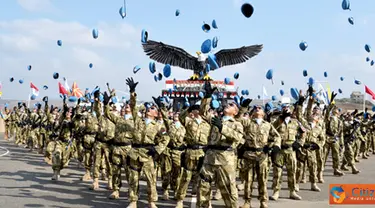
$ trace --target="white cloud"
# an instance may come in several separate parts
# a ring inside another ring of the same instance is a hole
[[[45,11],[50,10],[54,8],[50,1],[51,0],[17,0],[17,3],[23,8],[27,10],[32,12],[41,11]]]

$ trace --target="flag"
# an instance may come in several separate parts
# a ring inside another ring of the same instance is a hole
[[[267,92],[264,86],[263,87],[263,94],[264,96],[268,96]]]
[[[323,86],[319,83],[318,86],[318,93],[316,93],[317,97],[321,100],[322,100],[325,105],[329,104],[329,100],[327,91],[325,90]]]
[[[72,90],[70,88],[68,84],[68,82],[66,78],[64,76],[65,86],[65,90],[66,90],[68,94],[66,95],[71,95]]]
[[[375,93],[365,85],[365,92],[370,95],[371,95],[372,99],[375,100]]]
[[[0,99],[2,96],[2,83],[0,81]]]
[[[39,94],[39,90],[31,81],[30,83],[30,87],[32,91],[32,96],[33,94],[36,98]]]
[[[63,95],[68,95],[68,92],[67,91],[61,83],[59,81],[58,85],[59,89],[59,93]]]
[[[75,81],[72,86],[72,96],[74,96],[78,98],[79,98],[83,97],[83,93],[82,92],[78,87]]]
[[[326,94],[327,92],[328,103],[330,103],[331,97],[332,93],[331,95],[330,85],[328,83],[327,85],[327,89]],[[334,101],[333,100],[332,104],[336,103]]]

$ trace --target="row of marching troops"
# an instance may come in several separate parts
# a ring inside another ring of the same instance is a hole
[[[5,108],[6,138],[14,137],[16,144],[24,145],[31,149],[38,148],[39,153],[44,154],[46,162],[52,165],[53,173],[52,180],[58,180],[62,169],[67,167],[72,158],[78,159],[84,166],[86,171],[81,180],[93,180],[91,190],[99,189],[99,177],[105,177],[108,182],[108,189],[113,191],[109,198],[114,199],[119,198],[122,185],[121,174],[124,173],[128,186],[129,208],[137,207],[139,193],[139,182],[142,177],[147,181],[147,190],[149,206],[154,208],[158,197],[156,185],[159,168],[162,179],[163,199],[168,201],[171,191],[177,201],[176,208],[182,208],[189,184],[192,183],[193,191],[197,196],[197,207],[211,207],[211,185],[215,184],[217,191],[214,198],[223,199],[226,208],[238,208],[238,190],[244,190],[244,203],[241,208],[251,208],[251,196],[254,188],[253,181],[257,182],[260,204],[262,208],[268,207],[268,200],[278,200],[282,179],[283,168],[286,168],[288,187],[291,199],[302,200],[298,194],[300,183],[305,183],[308,174],[312,191],[319,192],[318,183],[324,183],[323,173],[328,156],[332,154],[334,176],[343,176],[346,170],[356,175],[360,172],[355,165],[359,158],[367,159],[370,152],[374,153],[375,124],[367,112],[342,113],[334,104],[335,93],[332,93],[330,104],[323,109],[316,104],[313,87],[309,86],[305,94],[301,90],[299,100],[293,104],[285,103],[271,111],[269,103],[264,107],[260,105],[250,106],[252,99],[242,98],[238,101],[230,101],[222,99],[219,109],[212,108],[212,96],[218,92],[208,81],[204,86],[205,96],[200,102],[183,108],[173,112],[166,99],[159,97],[143,105],[136,105],[137,98],[136,89],[137,83],[131,77],[125,81],[130,90],[130,100],[125,103],[119,113],[113,106],[111,99],[115,91],[108,88],[110,93],[101,93],[99,89],[94,92],[91,107],[81,106],[79,99],[76,107],[68,107],[65,101],[62,109],[48,105],[48,97],[42,98],[46,105],[37,104],[35,109],[28,109],[25,104],[21,103],[11,111]],[[267,186],[268,176],[271,169],[273,174],[272,195],[268,196]]]

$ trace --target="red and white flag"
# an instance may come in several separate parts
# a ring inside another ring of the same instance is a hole
[[[37,96],[39,95],[39,90],[31,81],[30,83],[30,87],[32,91],[32,95]]]
[[[375,93],[365,85],[365,92],[370,95],[371,95],[372,99],[375,100]]]
[[[59,89],[59,93],[63,95],[68,95],[68,92],[60,82],[58,83]]]

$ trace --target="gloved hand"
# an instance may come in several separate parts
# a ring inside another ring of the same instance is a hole
[[[134,93],[137,85],[138,85],[138,82],[134,82],[133,78],[127,78],[126,81],[126,85],[130,86],[129,87],[129,91],[130,93]]]
[[[77,105],[78,107],[81,102],[81,98],[83,97],[79,98],[78,97]]]
[[[44,96],[42,100],[44,101],[45,105],[48,105],[48,96]]]
[[[205,98],[210,98],[217,88],[216,87],[212,88],[211,83],[208,81],[206,81],[204,85],[205,94]]]
[[[298,100],[297,103],[299,105],[303,105],[304,101],[305,101],[305,97],[301,95],[300,95]]]
[[[308,95],[311,96],[312,96],[314,91],[312,86],[310,84],[308,90]]]
[[[103,98],[103,103],[104,105],[108,105],[109,102],[111,98],[108,94],[109,93],[105,92]]]
[[[94,94],[94,98],[99,99],[100,94],[100,90],[98,86],[96,86],[95,89],[99,89],[95,91]]]
[[[304,150],[305,149],[310,149],[311,145],[306,143],[303,145]]]
[[[242,96],[241,95],[240,102],[241,107],[248,108],[250,104],[252,101],[252,99],[246,99]]]
[[[39,102],[37,105],[38,110],[40,110],[42,106]]]
[[[334,100],[334,99],[337,95],[337,93],[336,93],[333,91],[332,90],[331,97],[331,104]]]
[[[223,126],[221,119],[216,117],[213,117],[211,121],[212,125],[216,126],[219,130],[221,133]]]
[[[315,143],[311,143],[310,148],[312,150],[318,150],[319,148],[319,146]]]
[[[152,97],[154,101],[154,102],[158,107],[159,109],[163,107],[165,107],[161,101],[161,97],[159,95],[156,99],[156,97]]]
[[[22,103],[22,106],[26,109],[27,108],[26,103]]]
[[[65,95],[63,95],[63,102],[65,105],[66,101],[67,96]]]
[[[148,150],[147,154],[152,157],[155,157],[157,153],[157,152],[154,147],[152,147]]]
[[[301,146],[299,142],[295,141],[292,145],[293,150],[295,151],[301,148]]]

